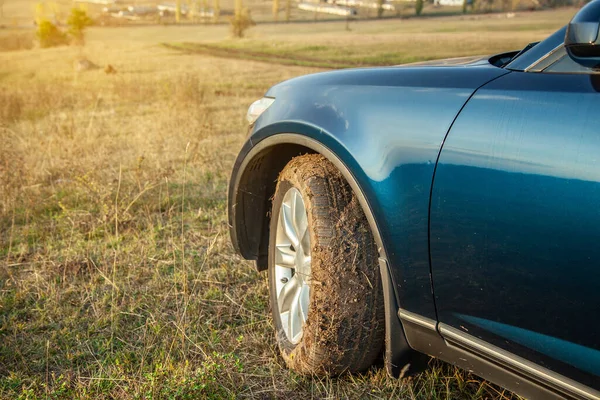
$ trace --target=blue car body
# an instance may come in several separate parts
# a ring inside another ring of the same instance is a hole
[[[564,28],[516,58],[516,52],[474,60],[452,60],[434,64],[336,71],[295,78],[272,87],[266,95],[276,100],[256,121],[233,169],[229,197],[229,214],[233,244],[245,258],[256,260],[259,270],[266,267],[269,204],[278,172],[295,155],[318,152],[328,157],[342,172],[360,198],[380,249],[380,263],[386,298],[386,361],[389,372],[396,373],[417,351],[450,361],[519,393],[536,398],[599,398],[600,390],[600,280],[600,76],[575,64],[560,49],[565,33]]]

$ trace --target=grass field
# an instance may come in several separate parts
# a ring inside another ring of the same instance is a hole
[[[571,8],[549,12],[522,13],[513,18],[507,18],[505,14],[474,15],[427,19],[361,21],[350,24],[350,31],[346,31],[343,23],[317,24],[318,28],[312,23],[292,24],[284,29],[279,25],[264,25],[249,31],[249,37],[242,40],[235,40],[224,37],[217,41],[211,40],[200,43],[184,39],[173,43],[182,50],[204,54],[239,57],[296,65],[317,66],[329,68],[354,67],[376,65],[394,65],[418,61],[461,56],[493,54],[512,49],[520,49],[527,43],[539,40],[566,23],[575,12]]]
[[[431,369],[409,380],[392,380],[380,368],[335,379],[299,376],[287,370],[275,349],[268,307],[266,278],[234,253],[229,241],[226,218],[226,192],[228,175],[246,132],[244,117],[247,106],[274,83],[319,69],[207,56],[165,48],[161,42],[189,46],[200,43],[221,48],[239,48],[291,57],[295,54],[343,63],[380,64],[508,50],[541,38],[567,21],[574,10],[520,14],[510,20],[494,17],[358,22],[346,33],[343,23],[256,26],[247,40],[231,41],[225,27],[155,27],[90,29],[85,48],[67,47],[0,52],[0,398],[157,398],[180,399],[205,398],[398,398],[430,399],[511,398],[512,394],[441,362],[431,362]],[[110,62],[118,73],[109,76],[100,69],[77,73],[72,61],[84,56],[101,66]]]

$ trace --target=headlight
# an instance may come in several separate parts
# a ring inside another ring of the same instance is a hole
[[[250,125],[254,124],[254,123],[262,113],[263,113],[272,105],[275,100],[274,98],[263,97],[262,99],[258,100],[251,104],[248,110],[246,118]]]

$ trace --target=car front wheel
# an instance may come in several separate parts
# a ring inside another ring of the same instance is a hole
[[[270,229],[268,273],[272,311],[278,345],[288,367],[300,373],[313,374],[339,374],[346,371],[356,372],[367,369],[381,353],[384,339],[383,295],[378,265],[378,252],[366,218],[356,197],[338,170],[322,156],[313,154],[297,157],[290,161],[280,174],[273,200]]]

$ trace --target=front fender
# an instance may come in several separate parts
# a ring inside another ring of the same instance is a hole
[[[447,133],[459,112],[478,87],[508,72],[497,67],[389,68],[342,71],[300,77],[273,87],[267,94],[276,99],[272,106],[259,118],[242,153],[250,154],[254,147],[283,141],[282,133],[291,134],[319,144],[319,149],[303,144],[310,151],[322,152],[324,148],[346,169],[363,199],[363,206],[372,216],[372,228],[376,228],[381,241],[381,249],[388,261],[395,291],[401,308],[434,320],[436,316],[430,276],[429,253],[429,209],[431,188],[436,162]]]

